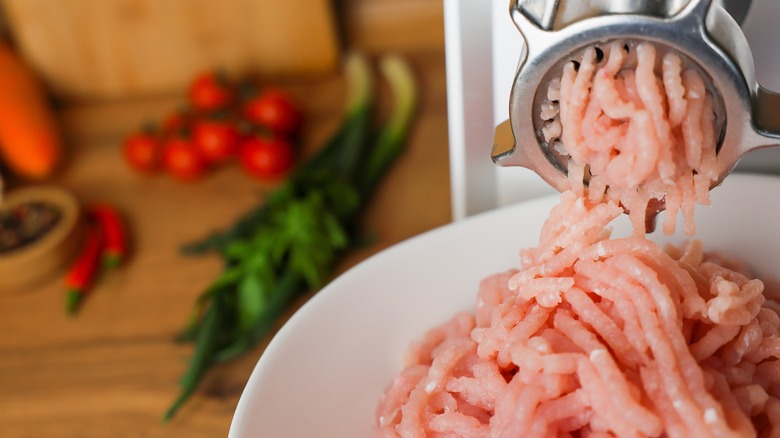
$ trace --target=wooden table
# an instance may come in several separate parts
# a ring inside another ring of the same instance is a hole
[[[217,257],[186,258],[177,253],[180,245],[230,224],[239,214],[259,202],[266,187],[248,179],[235,166],[219,169],[202,182],[184,185],[164,176],[145,178],[132,173],[122,161],[119,146],[122,136],[146,119],[159,118],[182,102],[178,96],[150,101],[67,107],[61,112],[70,147],[69,166],[55,182],[72,190],[85,203],[102,200],[112,202],[125,212],[132,230],[134,247],[131,261],[120,273],[95,289],[76,319],[63,315],[63,291],[59,278],[22,292],[0,292],[0,437],[71,437],[226,436],[235,407],[246,381],[268,340],[241,358],[212,369],[194,397],[170,424],[162,425],[159,418],[178,393],[178,383],[193,347],[172,342],[184,324],[195,298],[221,270]],[[407,150],[385,180],[365,216],[366,228],[378,237],[370,247],[350,253],[339,267],[340,272],[390,245],[450,221],[450,206],[444,56],[440,1],[350,1],[345,9],[349,44],[374,55],[394,48],[402,51],[415,67],[421,87],[420,111]],[[338,126],[344,91],[343,78],[337,75],[294,82],[288,86],[303,102],[308,121],[304,143],[309,150],[319,144]],[[418,40],[407,38],[417,29]],[[403,21],[411,9],[418,13]]]

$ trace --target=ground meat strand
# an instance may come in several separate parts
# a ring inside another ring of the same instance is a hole
[[[665,200],[668,215],[663,229],[668,235],[674,232],[678,212],[682,211],[686,234],[695,235],[694,205],[709,205],[709,189],[720,173],[716,158],[715,119],[713,99],[699,73],[694,69],[684,67],[680,56],[671,51],[662,54],[653,44],[641,43],[633,46],[616,41],[604,47],[605,57],[599,62],[594,48],[587,49],[578,65],[572,62],[565,65],[560,82],[559,108],[561,132],[560,137],[570,159],[568,167],[569,178],[575,193],[584,197],[587,179],[587,195],[591,201],[611,200],[628,209],[637,234],[644,231],[644,217],[648,204],[652,199]]]

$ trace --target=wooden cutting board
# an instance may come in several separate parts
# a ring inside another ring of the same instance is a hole
[[[249,72],[262,75],[314,74],[329,71],[338,65],[339,46],[332,7],[330,0],[283,1],[267,0],[0,0],[12,35],[22,55],[45,80],[56,96],[72,100],[103,100],[162,94],[182,90],[195,73],[217,67],[234,74]]]

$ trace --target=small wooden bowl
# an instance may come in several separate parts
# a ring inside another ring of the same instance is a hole
[[[0,208],[11,208],[29,202],[43,202],[51,205],[58,209],[61,215],[57,224],[44,235],[23,247],[0,254],[0,291],[21,290],[53,277],[67,263],[72,261],[83,239],[84,229],[81,208],[75,196],[63,189],[51,186],[38,186],[19,189],[7,194]]]

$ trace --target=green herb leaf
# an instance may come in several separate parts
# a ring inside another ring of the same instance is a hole
[[[238,287],[238,298],[239,324],[240,330],[245,331],[255,324],[262,313],[266,304],[266,298],[264,292],[264,286],[259,275],[250,275],[244,277]]]
[[[223,347],[215,353],[214,362],[221,362],[227,361],[239,356],[251,349],[273,328],[279,317],[299,294],[303,290],[304,280],[298,275],[288,272],[277,281],[269,299],[268,304],[263,310],[261,317],[257,318],[254,326],[248,331],[233,339],[231,343]]]

